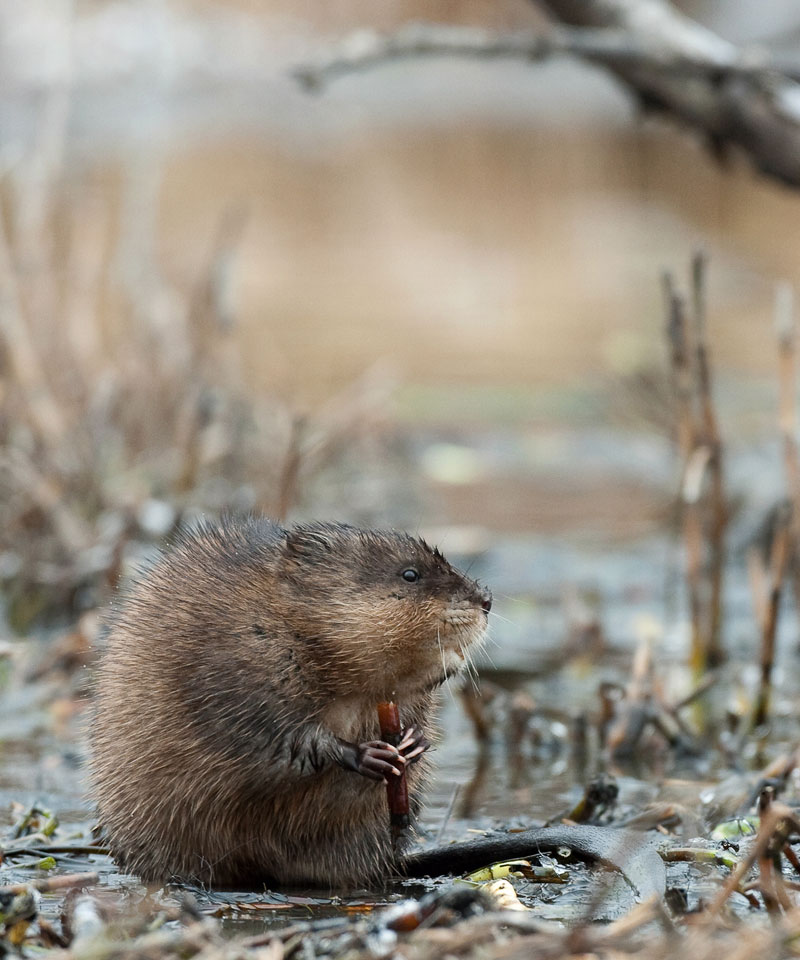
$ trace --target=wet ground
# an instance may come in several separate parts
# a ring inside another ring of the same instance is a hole
[[[533,72],[518,65],[437,64],[350,79],[314,101],[298,90],[285,73],[299,51],[287,45],[276,60],[271,34],[255,35],[246,21],[203,27],[220,59],[209,58],[202,43],[175,48],[199,53],[204,67],[228,64],[230,73],[203,91],[184,90],[136,52],[151,50],[152,27],[122,3],[103,11],[112,45],[77,26],[76,83],[64,121],[65,157],[80,169],[67,221],[89,226],[78,255],[128,264],[140,295],[139,314],[160,316],[167,289],[153,279],[153,312],[136,270],[163,247],[165,274],[195,287],[223,210],[243,203],[250,215],[235,266],[243,379],[290,399],[293,411],[352,382],[382,357],[400,372],[399,415],[415,425],[438,419],[467,428],[432,427],[412,449],[413,468],[399,469],[391,499],[349,473],[341,479],[354,501],[396,509],[389,522],[418,528],[413,486],[424,476],[424,530],[494,589],[493,639],[480,668],[496,721],[488,746],[479,747],[456,691],[444,691],[438,769],[420,826],[423,842],[459,838],[496,825],[528,825],[559,817],[573,807],[588,779],[609,769],[617,779],[622,814],[659,799],[679,804],[702,832],[709,797],[723,778],[746,796],[750,773],[798,742],[797,621],[789,596],[779,626],[774,717],[759,754],[750,742],[688,758],[654,746],[634,765],[609,767],[591,739],[583,758],[572,740],[577,717],[596,722],[601,682],[626,683],[637,641],[650,633],[664,697],[678,699],[693,688],[685,666],[688,637],[682,551],[669,523],[676,474],[673,449],[666,440],[608,428],[594,394],[600,380],[663,365],[659,270],[682,261],[699,236],[712,252],[710,328],[733,383],[722,384],[724,414],[735,412],[766,439],[733,452],[728,462],[732,499],[745,502],[732,530],[724,634],[733,659],[707,700],[720,723],[745,709],[757,681],[757,635],[746,570],[746,548],[762,517],[783,491],[772,383],[755,389],[734,371],[773,373],[776,352],[768,323],[775,280],[796,273],[796,199],[740,170],[725,170],[684,136],[629,127],[629,106],[598,74],[562,64]],[[22,681],[50,647],[46,636],[26,645],[0,637],[0,830],[34,802],[58,814],[58,842],[75,845],[91,840],[92,811],[84,776],[87,675],[53,669],[37,681]],[[296,891],[270,895],[193,892],[205,910],[222,912],[230,930],[365,908],[419,889],[399,886],[388,891],[341,891],[334,900]],[[42,114],[27,91],[2,103],[4,142],[11,166],[38,172],[25,147]],[[568,890],[525,886],[519,893],[544,916],[570,918],[586,904],[587,874],[575,866]],[[130,82],[95,89],[81,82],[97,58],[119,70],[120,37],[147,78],[143,91]],[[98,869],[103,883],[139,897],[142,887],[102,856],[59,856],[55,874]],[[104,314],[106,277],[100,269],[97,326],[125,354],[127,324]],[[515,695],[534,703],[524,743],[509,747],[506,733]],[[12,858],[0,867],[0,883],[34,877],[38,856]],[[491,122],[452,112],[466,88],[478,93]],[[598,129],[581,127],[576,106],[597,121],[593,90],[611,111]],[[619,884],[598,915],[613,916],[631,901]],[[338,516],[344,491],[331,486],[317,513]],[[566,417],[586,429],[529,426]],[[202,26],[173,19],[166,26],[181,36]],[[41,50],[41,35],[34,29],[15,33]],[[641,414],[647,397],[628,397],[628,413]],[[387,105],[405,114],[387,126]],[[45,907],[55,917],[61,898],[51,897]],[[687,873],[680,864],[669,869],[673,881]],[[108,228],[120,206],[121,229]]]
[[[435,752],[437,771],[420,825],[422,843],[468,838],[471,830],[538,825],[570,812],[591,777],[610,772],[620,786],[617,811],[635,813],[656,800],[680,803],[700,825],[718,784],[734,773],[734,796],[747,792],[755,781],[747,775],[797,743],[797,624],[790,597],[780,623],[774,721],[760,755],[749,746],[734,758],[714,748],[697,757],[680,757],[656,744],[630,767],[611,765],[599,755],[590,733],[599,708],[598,687],[605,681],[625,685],[629,676],[632,652],[644,633],[652,635],[661,694],[676,701],[693,688],[686,666],[687,632],[680,545],[663,522],[646,536],[632,537],[587,528],[550,535],[478,535],[455,527],[442,533],[446,551],[494,590],[491,640],[480,660],[482,683],[493,692],[490,708],[496,724],[487,743],[478,745],[456,688],[444,690],[441,715],[442,738]],[[0,825],[11,824],[20,813],[11,804],[39,805],[58,815],[60,844],[91,844],[92,811],[85,780],[83,731],[89,708],[87,671],[58,673],[25,684],[18,679],[46,654],[49,637],[41,637],[26,649],[12,642],[6,650],[4,708],[0,717]],[[213,893],[192,889],[202,908],[221,916],[227,929],[258,931],[262,925],[370,909],[371,905],[422,892],[421,885],[407,884],[380,891],[336,891],[328,898],[315,891]],[[708,700],[720,720],[753,691],[757,678],[756,627],[752,616],[744,549],[757,514],[750,510],[734,524],[732,557],[728,568],[725,635],[733,656]],[[535,903],[541,917],[573,919],[586,905],[589,874],[576,864],[568,889],[528,883],[517,889],[524,902]],[[144,891],[136,879],[120,875],[108,856],[60,855],[54,872],[71,873],[97,869],[104,884],[125,889],[134,900]],[[609,918],[628,910],[633,897],[621,879],[607,875],[614,892],[594,915]],[[0,869],[2,882],[17,882],[41,874],[34,868],[41,854],[13,858]],[[523,741],[509,744],[507,732],[515,697],[524,694],[531,711]],[[587,752],[576,749],[573,731],[580,717],[587,718],[590,734]],[[627,458],[628,482],[635,462],[653,465],[642,446],[638,458]],[[47,897],[45,910],[57,915],[59,897]],[[431,446],[429,456],[451,458],[453,453]],[[669,868],[688,883],[685,864]],[[582,479],[591,484],[591,455]],[[735,463],[731,471],[747,473],[746,464]],[[162,895],[176,897],[181,891],[172,887]],[[597,435],[594,449],[602,449],[603,439]]]

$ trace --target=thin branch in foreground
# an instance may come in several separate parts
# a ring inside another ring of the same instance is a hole
[[[99,883],[99,874],[95,872],[87,872],[64,875],[33,881],[29,883],[22,883],[0,886],[0,894],[17,895],[32,887],[39,892],[49,892],[81,888]]]
[[[783,848],[790,833],[797,832],[798,825],[792,810],[783,804],[773,803],[762,817],[757,838],[755,842],[733,871],[714,899],[701,916],[707,921],[717,916],[733,892],[739,888],[748,872],[757,861],[764,856],[768,849]]]

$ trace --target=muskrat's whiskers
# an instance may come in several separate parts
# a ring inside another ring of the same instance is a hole
[[[485,647],[482,650],[483,655],[493,669],[496,668],[496,664],[493,658]],[[495,646],[499,648],[499,643],[493,638],[491,638]]]
[[[442,685],[446,688],[449,696],[452,702],[455,703],[455,699],[450,682],[450,677],[448,673],[446,663],[443,646],[441,641],[440,630],[439,626],[437,626],[436,638],[440,653],[444,680]]]
[[[444,652],[441,641],[439,628],[437,626],[436,635],[436,641],[440,656],[442,667],[443,673],[446,677],[446,670],[445,663]]]
[[[504,623],[511,624],[514,622],[494,611],[489,611],[488,615],[497,619]]]
[[[441,641],[440,630],[437,625],[436,640],[440,654],[440,657],[442,665],[443,674],[447,679],[447,670],[443,646]]]
[[[476,693],[479,689],[479,676],[469,646],[460,646],[460,650],[464,658],[465,666],[465,673]]]
[[[469,667],[470,673],[473,679],[473,684],[475,691],[479,690],[480,686],[480,678],[477,666],[473,657],[469,657]]]

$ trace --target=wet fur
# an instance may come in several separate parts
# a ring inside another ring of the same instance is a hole
[[[275,882],[339,886],[365,883],[385,875],[393,864],[384,786],[338,766],[338,738],[357,743],[379,738],[375,704],[397,698],[404,726],[417,725],[430,734],[436,690],[444,678],[462,668],[472,645],[484,638],[486,616],[480,606],[488,594],[420,540],[400,533],[362,530],[339,524],[313,524],[284,529],[267,520],[251,518],[204,525],[183,537],[138,582],[109,621],[106,648],[98,673],[96,711],[92,726],[92,777],[101,822],[120,865],[147,880],[179,878],[220,886]],[[427,766],[426,756],[408,769],[409,791],[416,809]],[[400,574],[411,565],[422,575],[417,583],[406,583]]]

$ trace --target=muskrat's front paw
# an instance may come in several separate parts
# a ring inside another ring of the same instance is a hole
[[[372,779],[383,780],[390,776],[401,775],[405,761],[399,749],[383,741],[373,741],[359,745],[359,764],[357,772]]]
[[[343,756],[342,761],[343,766],[368,778],[378,781],[384,781],[390,776],[400,776],[406,761],[399,749],[383,741],[372,741],[360,744],[345,743],[340,741]]]
[[[402,758],[408,763],[412,763],[417,762],[423,753],[430,748],[431,744],[424,735],[421,729],[412,725],[404,731],[400,742],[397,749],[402,754]]]

